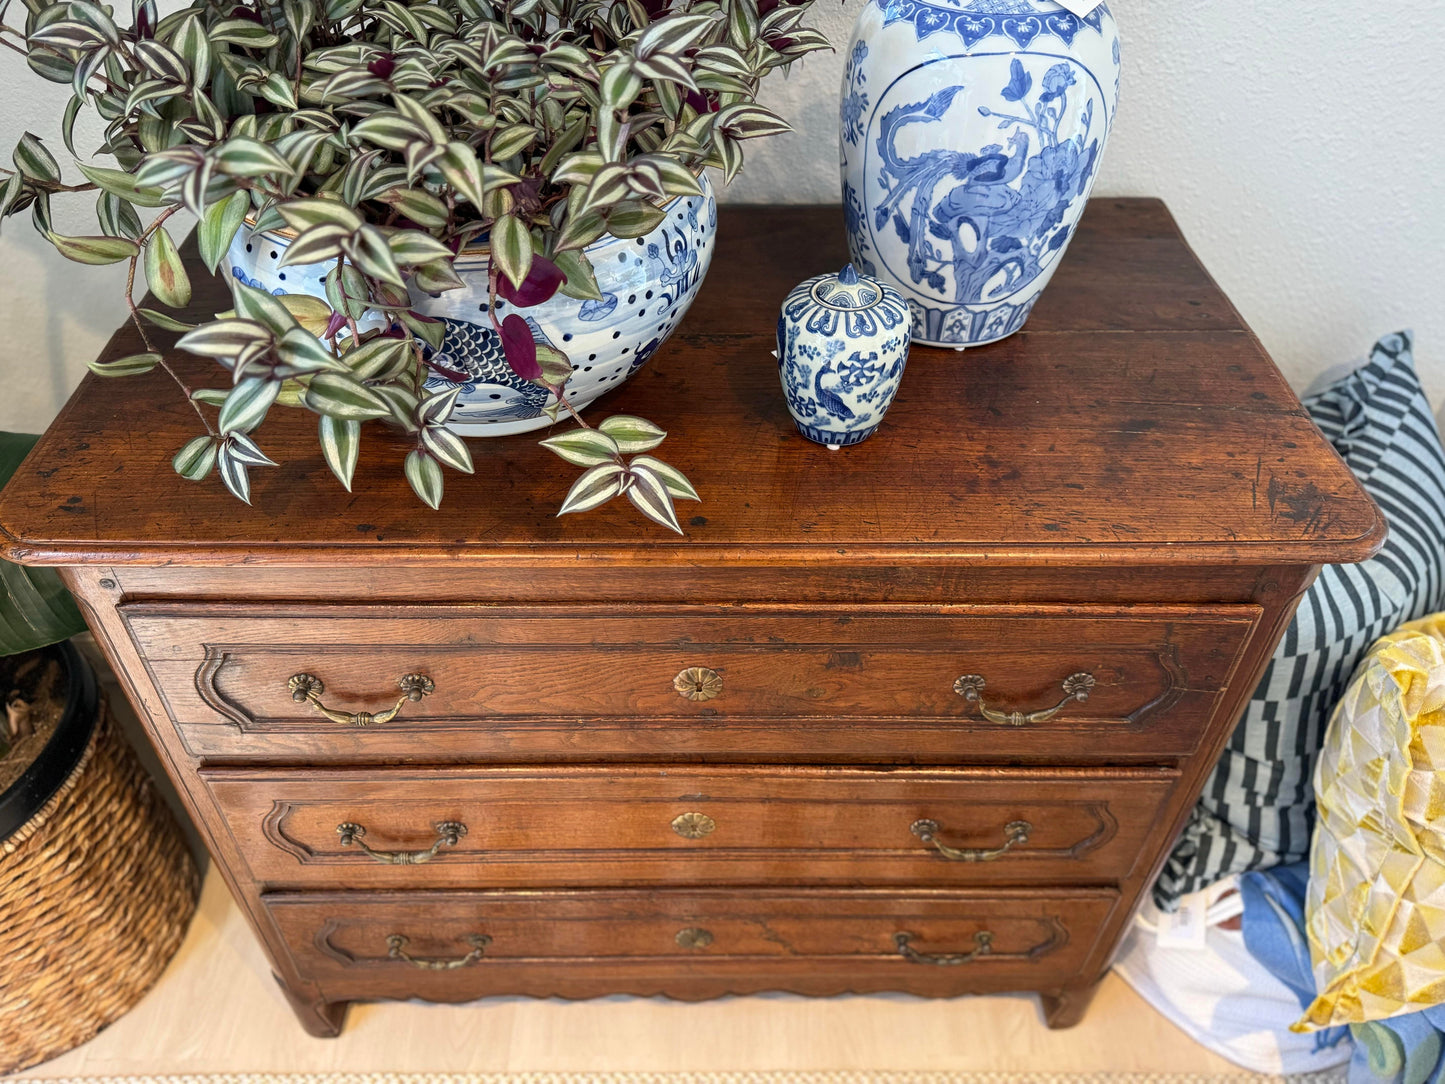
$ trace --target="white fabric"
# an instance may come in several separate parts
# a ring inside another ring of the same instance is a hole
[[[1166,918],[1149,899],[1128,932],[1114,969],[1145,1001],[1201,1045],[1240,1066],[1260,1073],[1299,1074],[1327,1070],[1348,1063],[1353,1049],[1347,1041],[1315,1052],[1315,1036],[1291,1033],[1288,1028],[1302,1012],[1296,996],[1249,953],[1240,930],[1221,929],[1219,923],[1240,912],[1242,904],[1236,890],[1238,877],[1232,876],[1181,900],[1203,907],[1208,915],[1202,948],[1161,947],[1157,930]]]

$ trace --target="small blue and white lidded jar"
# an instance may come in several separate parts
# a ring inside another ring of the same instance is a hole
[[[783,303],[777,331],[779,373],[788,408],[801,434],[834,450],[863,441],[877,430],[900,385],[911,342],[911,319],[907,303],[898,291],[873,279],[860,276],[850,263],[840,273],[819,275],[796,286]]]

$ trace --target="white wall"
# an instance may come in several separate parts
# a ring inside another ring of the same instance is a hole
[[[1445,90],[1439,59],[1445,0],[1398,0],[1389,4],[1239,0],[1112,0],[1125,40],[1124,100],[1096,193],[1163,196],[1189,240],[1297,388],[1302,390],[1320,373],[1362,355],[1379,334],[1409,326],[1417,331],[1417,359],[1434,403],[1445,401]],[[33,237],[27,218],[9,221],[0,240],[0,428],[37,429],[47,423],[121,314],[115,273],[68,264]],[[726,198],[754,202],[837,202],[836,98],[845,43],[861,0],[819,0],[816,16],[839,50],[813,58],[770,86],[766,100],[796,126],[791,135],[753,145],[746,170]],[[0,147],[9,148],[24,129],[51,135],[65,92],[38,82],[12,53],[0,55]]]

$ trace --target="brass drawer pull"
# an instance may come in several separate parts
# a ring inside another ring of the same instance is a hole
[[[965,964],[992,953],[992,941],[993,935],[989,930],[977,931],[974,937],[976,946],[972,951],[965,953],[922,953],[912,948],[910,943],[914,935],[907,932],[898,932],[893,936],[898,953],[911,963],[944,966],[951,966]]]
[[[931,844],[940,855],[949,860],[965,862],[987,862],[997,860],[1016,846],[1021,846],[1029,840],[1033,827],[1029,822],[1021,820],[1009,822],[1004,829],[1006,840],[1002,846],[991,849],[964,849],[949,847],[938,838],[940,827],[937,821],[929,819],[920,819],[911,824],[911,831],[926,844]]]
[[[1061,683],[1065,696],[1059,703],[1050,708],[1041,709],[1028,713],[1020,711],[1001,711],[985,706],[980,693],[987,683],[982,675],[965,675],[958,678],[954,686],[954,691],[968,701],[978,704],[980,713],[985,719],[996,723],[1019,726],[1044,722],[1051,719],[1072,701],[1086,702],[1096,681],[1092,674],[1085,672],[1071,674]]]
[[[679,930],[676,934],[674,940],[679,947],[690,949],[701,949],[710,946],[714,940],[714,936],[709,930],[699,927],[689,927]]]
[[[409,852],[390,852],[374,850],[362,838],[366,831],[363,826],[350,822],[339,824],[336,829],[343,846],[357,846],[379,863],[393,865],[417,865],[425,863],[436,857],[443,846],[455,847],[468,830],[463,823],[455,821],[444,821],[435,826],[438,837],[431,847],[423,851]]]
[[[325,691],[324,683],[314,675],[302,672],[295,674],[288,679],[287,685],[293,700],[299,703],[310,702],[317,711],[328,719],[338,724],[362,727],[375,723],[384,724],[393,720],[408,701],[417,702],[435,690],[434,682],[424,674],[405,674],[397,683],[403,694],[394,706],[379,713],[361,712],[349,713],[326,707],[319,698]]]
[[[676,675],[673,682],[674,689],[684,698],[695,701],[709,700],[721,694],[723,687],[722,677],[717,671],[703,667],[691,667],[683,670]]]
[[[670,825],[674,832],[683,838],[691,840],[701,839],[714,831],[717,826],[715,820],[709,816],[699,812],[694,811],[680,814],[671,821]]]
[[[477,934],[467,935],[466,942],[471,946],[471,951],[463,956],[449,959],[431,959],[415,957],[408,954],[404,948],[409,939],[400,933],[387,936],[388,955],[390,959],[403,961],[419,969],[437,971],[454,970],[474,964],[483,958],[485,948],[492,942],[488,935]]]

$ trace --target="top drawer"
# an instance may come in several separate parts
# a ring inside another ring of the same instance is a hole
[[[359,606],[324,604],[126,604],[120,610],[189,752],[216,759],[545,761],[665,758],[955,762],[986,757],[1035,758],[1185,755],[1194,749],[1258,619],[1257,607],[986,606],[879,609],[828,606],[647,608],[621,614],[609,607]],[[409,684],[414,700],[398,691],[407,674],[423,677]]]

